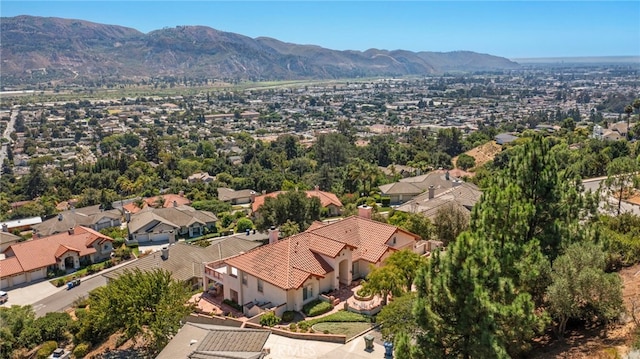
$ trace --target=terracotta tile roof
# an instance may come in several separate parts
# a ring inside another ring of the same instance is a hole
[[[326,224],[322,222],[318,221],[313,221],[310,226],[307,230],[307,231],[311,231],[318,228],[325,226]]]
[[[58,259],[65,253],[69,251],[80,253],[80,250],[67,246],[63,244],[60,244],[54,255],[55,258]]]
[[[362,259],[376,264],[385,252],[393,249],[385,244],[393,235],[402,230],[394,226],[358,217],[353,216],[341,221],[325,225],[317,224],[305,232],[256,249],[225,261],[229,265],[283,289],[297,289],[311,276],[323,277],[335,270],[320,255],[335,258],[345,246],[352,248],[352,261]]]
[[[0,261],[0,275],[3,277],[9,276],[23,272],[23,269],[20,263],[16,257],[9,257]]]
[[[308,233],[302,233],[256,249],[225,261],[228,264],[256,277],[260,278],[274,285],[284,289],[293,289],[298,288],[312,275],[323,277],[328,273],[332,272],[333,268],[316,252],[310,247],[318,247],[313,243],[318,237]]]
[[[336,195],[332,193],[318,190],[310,190],[305,192],[308,198],[316,197],[320,199],[321,205],[322,207],[326,207],[333,204],[338,207],[342,207],[343,205]],[[285,191],[277,191],[266,194],[260,196],[256,196],[252,204],[252,211],[255,212],[259,210],[260,206],[262,206],[267,198],[276,198],[279,194],[286,193]]]
[[[315,234],[341,242],[346,243],[356,248],[352,253],[352,260],[355,261],[362,259],[376,264],[382,256],[389,248],[385,243],[400,229],[394,226],[356,216],[351,216],[341,221],[330,224],[314,229],[306,231]]]
[[[90,255],[97,251],[91,246],[96,242],[101,243],[107,241],[111,241],[112,239],[86,227],[78,226],[74,228],[74,234],[70,234],[65,232],[42,238],[34,239],[12,245],[4,251],[7,258],[1,262],[14,257],[19,263],[24,272],[56,264],[57,262],[56,254],[60,252],[60,248],[64,246],[68,250],[77,250],[80,256]],[[0,272],[0,276],[5,276],[5,272]]]

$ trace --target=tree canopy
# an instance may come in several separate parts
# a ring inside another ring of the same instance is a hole
[[[87,314],[81,320],[79,332],[77,336],[80,340],[96,344],[118,330],[123,330],[127,337],[132,338],[139,335],[144,335],[159,348],[162,348],[180,327],[180,320],[191,312],[192,308],[185,304],[190,295],[189,289],[183,283],[179,283],[172,279],[170,273],[159,269],[146,273],[137,269],[133,271],[127,271],[117,278],[109,282],[106,286],[97,288],[89,294]]]

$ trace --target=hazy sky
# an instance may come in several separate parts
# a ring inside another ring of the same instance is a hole
[[[71,18],[131,27],[146,33],[153,30],[180,25],[203,25],[252,37],[266,36],[297,44],[313,44],[337,50],[398,49],[417,51],[440,51],[469,50],[512,58],[541,57],[640,55],[640,1],[419,1],[192,1],[57,1],[1,0],[0,14],[4,16],[29,15]]]

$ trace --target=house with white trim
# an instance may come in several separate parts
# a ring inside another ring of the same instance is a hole
[[[14,244],[3,251],[5,258],[0,261],[0,287],[5,288],[36,281],[46,279],[48,270],[68,270],[77,269],[84,263],[89,264],[108,259],[112,251],[112,239],[87,227],[78,226],[65,232],[42,238],[35,238],[31,240]]]
[[[372,266],[380,266],[387,257],[396,251],[406,249],[417,251],[420,237],[395,226],[371,220],[371,208],[360,208],[360,215],[329,224],[316,222],[305,232],[280,240],[272,233],[269,244],[228,259],[224,262],[225,266],[219,272],[223,286],[224,297],[242,305],[246,314],[256,305],[262,308],[271,308],[278,307],[281,311],[288,310],[300,311],[305,304],[318,298],[321,293],[325,293],[351,284],[354,279],[363,278],[368,274]]]

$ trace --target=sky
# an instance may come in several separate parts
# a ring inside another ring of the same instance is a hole
[[[0,15],[4,17],[27,15],[68,18],[131,27],[145,33],[165,27],[185,25],[202,25],[255,38],[263,36],[298,44],[311,44],[337,50],[365,50],[371,48],[391,50],[400,49],[414,51],[446,51],[467,50],[512,58],[607,56],[640,56],[640,0],[620,1],[455,1],[224,1],[61,1],[1,0]]]

